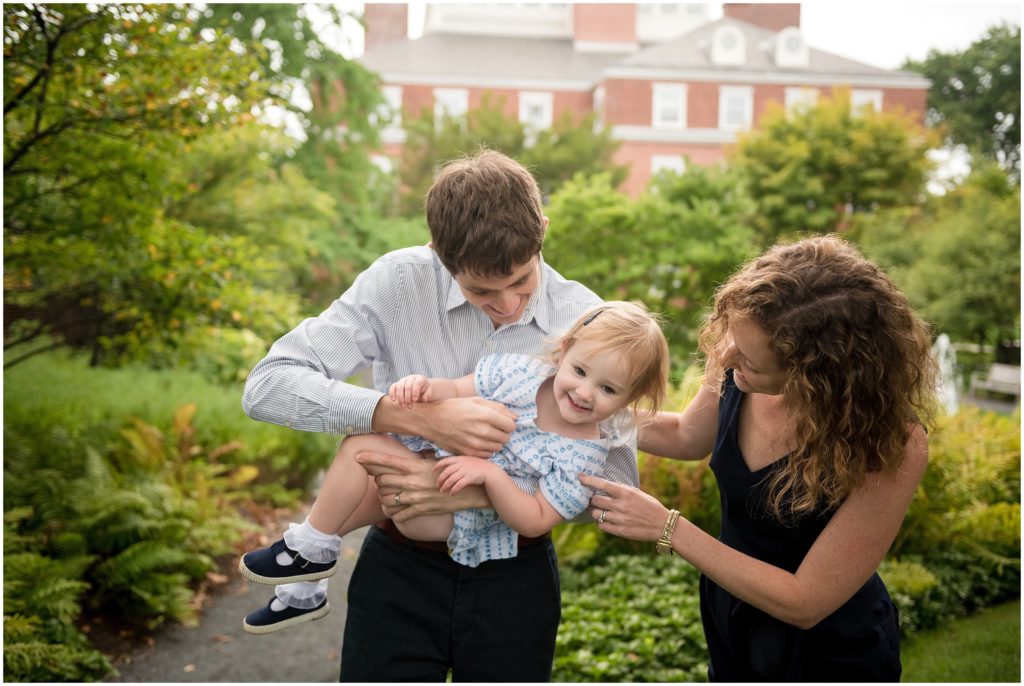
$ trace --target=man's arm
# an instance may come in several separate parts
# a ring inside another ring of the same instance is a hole
[[[395,275],[386,266],[376,263],[360,275],[349,289],[318,317],[307,319],[272,345],[266,357],[253,368],[246,381],[242,402],[244,410],[251,418],[301,430],[343,434],[370,433],[374,411],[383,393],[349,384],[343,381],[383,356],[382,341],[387,340],[389,322],[393,319],[399,301]]]

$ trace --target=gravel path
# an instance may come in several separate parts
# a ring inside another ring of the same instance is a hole
[[[273,587],[250,583],[235,571],[228,585],[219,591],[204,610],[197,628],[171,627],[156,634],[154,644],[135,653],[125,661],[115,663],[120,675],[106,680],[112,682],[337,682],[339,673],[341,640],[346,612],[346,597],[348,582],[365,533],[365,528],[345,536],[339,571],[331,580],[329,590],[330,612],[325,618],[268,635],[249,635],[242,630],[242,620],[245,615],[269,601]]]

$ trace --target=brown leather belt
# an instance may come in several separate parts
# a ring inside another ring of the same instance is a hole
[[[386,519],[374,525],[382,531],[394,542],[401,545],[410,545],[417,549],[432,551],[448,555],[449,549],[446,541],[421,541],[410,539],[401,533],[391,519]],[[519,535],[518,540],[519,548],[527,547],[550,539],[550,532],[538,537],[528,537]]]

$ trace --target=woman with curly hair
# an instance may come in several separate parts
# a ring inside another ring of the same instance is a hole
[[[928,330],[890,279],[842,239],[826,235],[772,248],[746,265],[720,287],[699,339],[705,362],[705,383],[683,413],[662,413],[641,431],[638,446],[649,454],[696,461],[708,455],[721,493],[722,522],[718,540],[638,489],[583,475],[583,484],[606,492],[592,497],[593,514],[602,530],[628,539],[657,541],[658,552],[678,554],[701,571],[701,610],[710,656],[709,677],[717,681],[898,681],[900,674],[898,614],[876,570],[894,540],[928,461],[926,426],[932,414],[935,373]]]

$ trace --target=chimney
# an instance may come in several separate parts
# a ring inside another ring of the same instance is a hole
[[[364,19],[365,27],[364,50],[367,52],[377,45],[407,38],[408,32],[408,5],[404,3],[366,3],[364,7]]]
[[[573,36],[576,49],[582,51],[632,51],[638,48],[636,29],[636,3],[604,4],[582,3],[573,5]]]
[[[800,28],[800,4],[796,3],[723,3],[724,16],[768,29],[777,32],[790,26]]]

